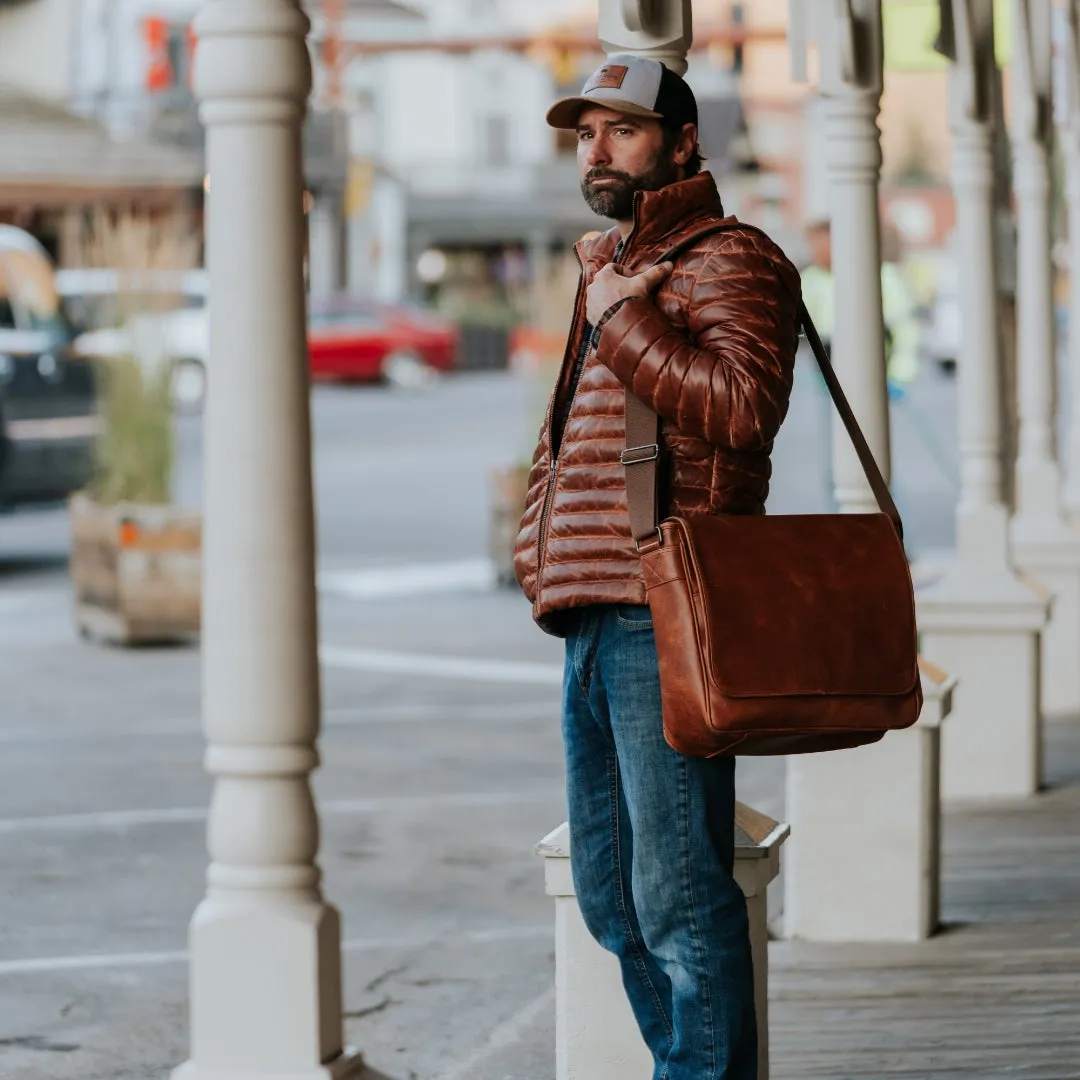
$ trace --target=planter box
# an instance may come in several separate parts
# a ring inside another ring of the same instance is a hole
[[[201,515],[169,506],[100,505],[84,494],[77,494],[69,502],[72,542],[70,566],[75,589],[76,623],[81,636],[118,645],[177,642],[199,634],[201,607]]]

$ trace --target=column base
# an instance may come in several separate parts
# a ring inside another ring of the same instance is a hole
[[[1042,772],[1042,740],[1040,642],[1050,603],[1007,571],[975,571],[958,565],[937,585],[916,597],[922,652],[959,681],[952,712],[942,734],[941,794],[943,799],[985,799],[1029,796],[1040,788]]]
[[[194,1061],[188,1061],[172,1072],[172,1080],[386,1080],[383,1075],[367,1067],[360,1052],[354,1048],[348,1047],[332,1061],[305,1070],[281,1072],[260,1068],[232,1068],[204,1064]]]
[[[1013,555],[1015,563],[1031,580],[1031,584],[1052,596],[1050,619],[1042,634],[1041,680],[1043,716],[1066,717],[1080,715],[1080,567],[1080,534],[1058,521],[1041,537],[1031,529],[1014,527]],[[1017,520],[1015,527],[1024,524]]]
[[[792,757],[787,764],[787,816],[795,823],[785,870],[784,936],[813,942],[915,942],[930,937],[939,924],[939,727],[920,723],[913,728],[889,733],[882,742],[840,753]]]
[[[285,900],[255,893],[228,897],[220,887],[198,905],[190,929],[191,1060],[174,1075],[179,1080],[333,1080],[362,1075],[364,1066],[355,1051],[342,1052],[340,921],[336,908],[316,898]],[[210,880],[222,870],[211,865]]]

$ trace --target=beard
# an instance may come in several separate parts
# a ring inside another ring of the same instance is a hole
[[[659,190],[677,179],[674,163],[658,159],[647,172],[635,175],[615,170],[602,168],[591,169],[582,180],[581,188],[584,199],[592,211],[598,215],[609,219],[626,221],[633,217],[634,194],[638,191],[652,191]],[[602,179],[612,181],[599,188],[593,182]]]

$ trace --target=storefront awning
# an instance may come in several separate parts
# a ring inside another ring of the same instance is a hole
[[[35,207],[93,201],[127,194],[173,192],[202,184],[201,155],[139,139],[117,140],[97,121],[76,114],[59,105],[10,88],[0,87],[0,206]]]

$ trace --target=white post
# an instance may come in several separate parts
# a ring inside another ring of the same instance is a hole
[[[820,90],[824,123],[823,151],[826,163],[831,229],[832,269],[837,306],[830,358],[886,481],[890,475],[890,439],[880,267],[879,183],[882,155],[877,121],[883,84],[882,0],[849,0],[839,5],[831,0],[817,0],[810,25],[815,29],[820,58]],[[835,496],[842,513],[872,513],[878,508],[854,449],[842,425],[832,423]]]
[[[687,53],[692,43],[692,0],[598,0],[599,12],[598,24],[600,43],[607,53],[631,53],[659,60],[677,74],[684,75],[688,68]]]
[[[941,0],[944,51],[950,58],[949,108],[953,138],[953,185],[956,203],[963,331],[958,362],[958,399],[962,487],[956,518],[957,555],[943,579],[917,597],[923,651],[958,679],[960,690],[943,739],[942,791],[944,798],[1018,796],[1034,793],[1041,781],[1040,632],[1047,619],[1048,602],[1018,580],[1012,568],[1008,534],[1008,511],[1003,500],[1002,424],[1002,354],[999,322],[995,225],[992,94],[994,73],[993,0]]]
[[[1012,82],[1014,183],[1018,212],[1017,351],[1019,382],[1019,449],[1016,470],[1017,508],[1011,535],[1016,566],[1037,579],[1055,595],[1051,619],[1042,637],[1042,701],[1046,714],[1075,715],[1080,709],[1080,536],[1064,519],[1056,435],[1057,361],[1053,305],[1050,149],[1052,135],[1051,40],[1051,7],[1043,0],[1013,0],[1015,59]]]
[[[577,905],[571,870],[568,826],[564,823],[541,841],[536,850],[545,860],[546,892],[556,900],[556,1080],[628,1080],[650,1076],[653,1070],[652,1058],[640,1034],[622,986],[619,962],[590,936]],[[754,971],[758,1040],[758,1080],[769,1080],[767,887],[780,872],[780,849],[789,834],[789,826],[774,821],[742,804],[736,804],[735,857],[734,875],[747,900]]]
[[[915,727],[887,734],[883,741],[841,753],[802,755],[788,759],[786,813],[800,823],[785,863],[784,933],[787,937],[824,942],[889,942],[925,940],[938,928],[940,909],[940,831],[939,742],[941,723],[950,711],[955,680],[923,660],[924,709]]]
[[[1065,494],[1065,504],[1073,519],[1080,519],[1080,0],[1066,0],[1066,31],[1064,36],[1062,69],[1065,75],[1062,100],[1064,106],[1059,116],[1068,209],[1070,262],[1069,279],[1070,284],[1067,341],[1070,377],[1070,417],[1066,455],[1067,460]]]
[[[320,831],[308,779],[318,760],[319,697],[311,466],[303,275],[301,131],[311,79],[306,37],[309,24],[297,0],[208,0],[199,15],[197,77],[212,185],[208,209],[212,378],[206,413],[203,681],[207,768],[215,779],[207,837],[211,859],[207,891],[190,928],[191,1058],[175,1074],[178,1080],[337,1080],[363,1073],[357,1052],[343,1047],[339,913],[322,901],[316,858]]]

